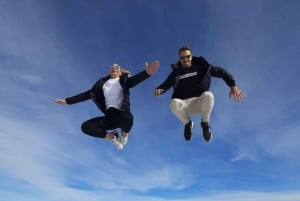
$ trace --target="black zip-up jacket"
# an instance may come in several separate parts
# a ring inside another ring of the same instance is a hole
[[[74,96],[65,99],[67,104],[73,104],[92,99],[99,109],[106,115],[105,96],[104,98],[103,86],[106,81],[111,77],[109,76],[105,76],[107,77],[100,78],[92,87],[92,88],[86,91]],[[150,76],[145,70],[131,77],[129,77],[127,73],[123,73],[120,77],[120,78],[119,82],[123,89],[123,95],[124,97],[122,101],[121,110],[128,111],[130,112],[130,93],[129,89],[135,86],[146,79],[150,77]]]
[[[232,87],[236,85],[233,76],[223,68],[221,67],[213,66],[208,63],[202,56],[198,57],[193,56],[192,59],[192,66],[197,68],[197,76],[198,82],[197,86],[201,95],[204,92],[209,90],[211,81],[211,77],[213,77],[222,78],[229,87]],[[179,76],[183,75],[183,69],[180,62],[179,61],[175,64],[170,64],[172,71],[167,78],[162,84],[157,87],[157,89],[163,89],[164,93],[168,90],[173,86],[173,90],[172,99],[175,98],[181,98],[179,97],[178,97],[176,91],[176,87],[179,77]],[[190,88],[186,88],[187,91]]]

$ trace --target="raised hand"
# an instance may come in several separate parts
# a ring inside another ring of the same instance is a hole
[[[149,66],[147,62],[146,61],[145,66],[146,69],[145,69],[147,73],[147,74],[151,75],[153,74],[158,70],[159,66],[159,62],[160,61],[157,60],[153,61]]]

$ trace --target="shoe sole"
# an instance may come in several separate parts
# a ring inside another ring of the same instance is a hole
[[[204,138],[204,139],[206,142],[210,142],[212,139],[212,135],[213,137],[212,133],[209,140],[208,138],[208,140]],[[203,137],[204,137],[204,136],[203,135]]]
[[[204,136],[203,134],[203,137],[206,142],[210,142],[212,138],[212,136],[213,136],[211,132],[210,133],[210,138],[207,140]]]

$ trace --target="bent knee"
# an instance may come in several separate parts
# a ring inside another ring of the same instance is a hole
[[[176,99],[172,99],[170,102],[170,106],[171,110],[180,110],[184,108],[184,101],[180,99],[174,98]]]
[[[212,92],[210,91],[205,91],[204,93],[203,91],[202,97],[209,100],[213,101],[214,100],[214,96]]]

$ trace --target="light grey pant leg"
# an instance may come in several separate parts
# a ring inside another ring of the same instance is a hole
[[[189,116],[192,115],[200,114],[203,122],[208,122],[210,121],[210,117],[214,104],[214,96],[212,92],[208,91],[206,91],[199,97],[195,97],[187,99],[181,100],[183,99],[172,99],[170,103],[170,108],[173,113],[183,124],[187,124],[189,121]]]
[[[173,113],[184,125],[188,123],[189,122],[189,118],[186,112],[186,108],[188,107],[188,104],[186,100],[179,99],[175,98],[176,99],[172,99],[170,103],[170,108]]]
[[[203,122],[208,122],[210,121],[210,117],[214,104],[214,96],[212,92],[208,91],[206,91],[199,97],[192,98],[188,99],[189,101],[189,107],[187,107],[186,111],[188,115],[191,115],[200,114]]]

